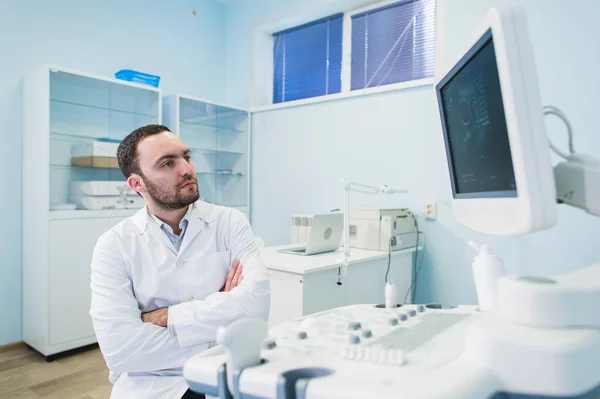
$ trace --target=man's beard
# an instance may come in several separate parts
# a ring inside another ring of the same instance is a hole
[[[158,206],[164,210],[175,210],[183,208],[195,202],[199,199],[199,193],[197,181],[196,177],[189,176],[187,180],[176,188],[175,192],[169,192],[167,187],[157,185],[142,176],[142,178],[145,184],[147,193]],[[194,187],[186,189],[182,191],[180,187],[190,181],[194,181],[196,184]]]

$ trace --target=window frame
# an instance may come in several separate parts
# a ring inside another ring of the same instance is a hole
[[[442,63],[443,19],[443,12],[445,0],[429,0],[435,2],[436,11],[435,15],[434,73],[433,77],[389,84],[361,89],[351,90],[352,16],[396,3],[403,0],[344,0],[343,8],[340,1],[313,7],[309,10],[300,10],[287,17],[255,26],[253,34],[253,58],[251,91],[250,96],[252,112],[257,112],[289,107],[375,94],[433,85],[439,67]],[[336,13],[343,13],[342,54],[342,81],[340,93],[331,94],[277,103],[273,103],[273,55],[274,33],[315,21]]]

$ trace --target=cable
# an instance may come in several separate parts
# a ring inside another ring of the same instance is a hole
[[[411,289],[413,285],[413,283],[416,289],[418,275],[417,274],[417,261],[418,257],[419,239],[419,232],[420,232],[417,220],[414,214],[414,213],[410,214],[412,215],[417,233],[415,256],[413,258],[413,262],[412,275],[413,277],[411,283]],[[414,293],[411,293],[411,302],[414,302]],[[406,299],[406,294],[405,297]]]
[[[388,243],[389,244],[388,257],[388,263],[386,272],[385,277],[385,282],[387,285],[388,281],[388,275],[390,270],[391,260],[391,249],[392,245],[396,245],[396,237],[391,237]],[[418,233],[418,231],[418,226],[414,217],[414,215],[412,215],[415,222],[415,224]],[[413,265],[413,269],[415,268],[416,264],[414,261]],[[418,248],[418,234],[417,232],[417,246]]]
[[[423,252],[421,258],[419,262],[419,265],[414,275],[416,277],[414,277],[410,287],[408,289],[405,295],[404,299],[404,303],[406,303],[406,299],[414,284],[415,289],[413,293],[411,301],[412,302],[414,303],[415,295],[416,297],[416,292],[417,282],[418,276],[422,267],[423,260],[425,255],[426,247],[426,234],[423,232],[418,231],[417,235],[422,234],[425,242],[423,245]],[[418,245],[417,248],[417,252],[415,253],[418,253]]]
[[[385,278],[385,282],[387,285],[388,281],[388,274],[390,269],[391,259],[391,249],[393,237],[389,241],[388,261],[387,269],[386,271]]]
[[[567,128],[568,136],[568,143],[569,147],[570,155],[574,154],[573,135],[571,124],[566,116],[561,110],[556,107],[552,106],[543,106],[544,115],[554,115],[560,118],[565,124]],[[549,138],[549,143],[550,147],[555,153],[564,158],[568,160],[569,155],[564,152],[555,146]]]
[[[411,284],[406,293],[404,299],[405,304],[409,293],[414,285],[415,289],[411,296],[412,297],[411,302],[414,302],[414,297],[415,297],[418,275],[420,269],[420,265],[422,265],[422,261],[424,257],[425,251],[425,247],[423,247],[423,252],[419,266],[419,270],[417,270],[417,263],[419,243],[419,234],[423,234],[425,237],[425,234],[420,231],[417,220],[414,214],[411,214],[413,218],[415,226],[417,233],[416,248],[415,255],[413,258],[412,279]]]
[[[411,301],[413,304],[416,294],[416,289],[418,280],[418,276],[420,272],[425,254],[426,249],[426,236],[424,232],[420,231],[416,217],[412,213],[411,215],[413,218],[415,226],[417,233],[416,248],[415,255],[413,258],[412,273],[413,278],[412,279],[411,284],[406,293],[404,299],[405,304],[409,293],[414,286],[415,288],[411,296],[412,297]],[[388,243],[389,244],[388,259],[388,263],[386,272],[385,277],[385,283],[388,284],[388,275],[390,270],[391,258],[391,250],[392,242],[395,238],[391,238]],[[422,234],[425,240],[425,242],[423,245],[423,252],[419,262],[418,267],[417,265],[419,242],[419,234]]]

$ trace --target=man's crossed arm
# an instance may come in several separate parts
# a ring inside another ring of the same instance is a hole
[[[228,292],[239,285],[243,280],[242,269],[243,271],[243,266],[237,258],[233,263],[233,264],[226,278],[226,280],[220,292]],[[142,313],[142,322],[149,323],[162,327],[168,327],[168,313],[169,307],[164,307],[153,311]]]

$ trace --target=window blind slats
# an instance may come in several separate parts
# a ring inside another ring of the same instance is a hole
[[[343,14],[338,14],[333,16],[288,30],[274,34],[273,102],[276,103],[340,92],[341,88],[342,34]]]
[[[351,43],[343,43],[343,14],[338,14],[273,34],[273,103],[277,103],[341,92],[342,82],[342,45],[351,46],[350,89],[354,90],[431,77],[434,73],[435,61],[435,4],[436,0],[404,0],[351,16]]]
[[[361,89],[433,76],[435,48],[434,44],[435,26],[435,1],[414,0],[416,1],[403,1],[352,16],[352,50],[351,73],[351,90]]]

